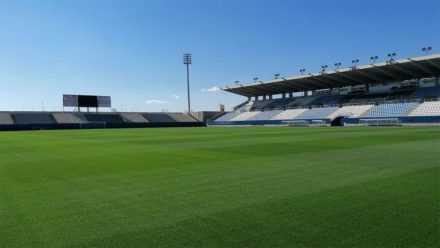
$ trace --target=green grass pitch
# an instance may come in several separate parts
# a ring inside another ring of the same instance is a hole
[[[435,247],[439,247],[440,193],[440,129],[435,127],[336,128],[236,127],[226,128],[173,128],[0,132],[0,247],[9,247]]]

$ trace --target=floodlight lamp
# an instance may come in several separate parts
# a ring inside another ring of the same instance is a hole
[[[183,63],[189,65],[187,64],[192,64],[192,57],[190,53],[187,53],[183,54]]]

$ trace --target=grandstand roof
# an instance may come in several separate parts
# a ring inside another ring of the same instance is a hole
[[[437,77],[440,75],[440,54],[408,58],[398,60],[374,63],[360,66],[307,74],[308,75],[302,75],[290,77],[284,77],[277,79],[242,85],[222,88],[222,90],[240,95],[249,97],[253,96],[270,95],[294,92],[334,88],[367,84],[371,84],[400,81],[418,78]]]

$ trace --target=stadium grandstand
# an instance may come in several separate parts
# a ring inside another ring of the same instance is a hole
[[[203,111],[187,113],[175,112],[116,112],[116,110],[111,108],[111,96],[83,95],[71,95],[63,94],[63,111],[0,111],[0,130],[7,131],[19,130],[60,129],[79,129],[102,128],[119,128],[142,127],[174,127],[205,126],[208,118],[215,117],[223,112],[219,111]]]
[[[267,81],[261,81],[248,84],[222,88],[224,91],[247,97],[246,101],[238,105],[230,112],[208,111],[185,113],[147,112],[98,112],[99,107],[111,107],[111,100],[109,96],[87,96],[63,95],[63,106],[76,107],[73,111],[0,111],[0,130],[64,129],[142,127],[168,127],[242,125],[283,125],[299,123],[303,126],[316,124],[329,126],[362,125],[366,123],[394,125],[440,125],[440,54],[423,56],[375,63],[332,70],[324,69],[320,72],[291,77],[283,77]],[[96,108],[96,112],[79,112],[81,106]]]
[[[278,125],[287,123],[291,121],[301,121],[301,123],[323,123],[336,126],[361,124],[368,120],[383,120],[387,123],[396,123],[400,125],[421,124],[435,125],[440,123],[440,85],[439,81],[440,69],[440,54],[435,54],[396,60],[391,59],[387,61],[332,70],[324,68],[320,72],[291,77],[283,77],[267,81],[261,81],[248,84],[222,88],[224,91],[247,97],[246,101],[236,106],[232,112],[227,112],[213,121],[208,122],[208,125]],[[395,122],[389,122],[394,118]]]
[[[183,113],[149,113],[131,112],[127,113],[121,112],[58,112],[48,112],[4,111],[0,113],[0,130],[22,130],[45,129],[75,129],[98,128],[114,128],[137,127],[174,127],[197,126],[204,126],[203,122],[190,115]]]

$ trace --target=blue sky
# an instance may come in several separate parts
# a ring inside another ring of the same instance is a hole
[[[182,53],[190,51],[193,55],[193,63],[190,68],[191,80],[192,106],[194,110],[215,110],[221,102],[229,108],[246,100],[242,97],[207,89],[231,85],[238,79],[241,83],[251,82],[253,77],[264,80],[273,78],[274,73],[279,73],[283,76],[297,75],[300,68],[306,68],[308,72],[315,72],[324,64],[333,65],[335,61],[349,67],[351,59],[358,58],[363,63],[368,63],[370,55],[378,55],[383,60],[388,52],[397,52],[398,58],[421,55],[421,46],[432,46],[436,54],[440,46],[440,0],[313,0],[309,1],[281,0],[215,0],[211,1],[193,0],[122,0],[118,1],[100,0],[39,0],[0,0],[0,110],[39,109],[43,100],[46,109],[61,108],[63,93],[111,95],[114,107],[132,111],[184,111],[186,107],[186,72],[182,60]]]

